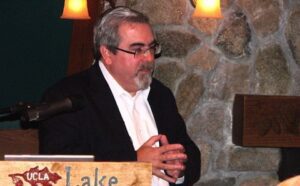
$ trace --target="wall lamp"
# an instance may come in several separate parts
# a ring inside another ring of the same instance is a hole
[[[197,18],[221,18],[223,17],[221,11],[220,4],[220,0],[190,0],[192,4],[195,8],[195,10],[192,16],[192,17]],[[87,6],[87,0],[65,0],[64,5],[63,13],[61,17],[63,19],[90,19],[90,18]],[[113,1],[109,1],[112,5]]]
[[[192,16],[194,18],[221,18],[223,17],[221,11],[220,4],[220,0],[190,0],[192,4],[195,8],[195,10]]]
[[[90,19],[90,17],[88,11],[87,4],[87,0],[65,0],[64,5],[63,13],[61,17],[63,19]]]

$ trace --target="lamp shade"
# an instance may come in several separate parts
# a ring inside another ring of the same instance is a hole
[[[194,0],[196,7],[194,12],[192,16],[193,17],[199,17],[216,18],[221,18],[223,17],[221,11],[220,4],[220,0]]]
[[[61,17],[61,18],[66,19],[90,19],[90,17],[88,11],[87,4],[87,0],[65,0],[64,5],[63,13]]]

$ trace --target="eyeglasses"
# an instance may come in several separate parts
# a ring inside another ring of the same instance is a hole
[[[116,47],[112,46],[109,46],[117,50],[130,54],[134,55],[135,58],[137,58],[145,56],[148,54],[150,54],[156,56],[160,54],[161,52],[161,45],[158,43],[154,43],[153,45],[146,49],[139,48],[132,51],[130,51]]]

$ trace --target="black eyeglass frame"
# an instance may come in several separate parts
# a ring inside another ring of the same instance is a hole
[[[152,49],[154,50],[154,53],[150,52],[152,54],[155,56],[156,56],[160,55],[161,51],[161,45],[157,42],[154,43],[154,44],[145,50],[140,49],[140,48],[135,51],[131,51],[127,50],[117,47],[113,46],[109,46],[110,48],[120,51],[130,54],[134,55],[135,58],[136,56],[137,55],[141,55],[139,54],[143,55],[148,51]]]

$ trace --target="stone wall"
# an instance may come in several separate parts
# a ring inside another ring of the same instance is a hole
[[[171,88],[175,95],[180,112],[186,121],[189,133],[202,151],[202,161],[201,180],[195,185],[204,186],[265,186],[274,185],[278,182],[276,173],[278,166],[280,154],[278,149],[256,148],[246,148],[234,145],[231,138],[232,116],[232,107],[235,93],[253,94],[288,95],[300,95],[300,0],[221,0],[224,18],[219,20],[205,18],[192,20],[191,15],[194,9],[189,0],[118,0],[116,5],[125,5],[146,13],[150,18],[157,33],[157,37],[163,48],[162,56],[157,61],[155,76]]]

